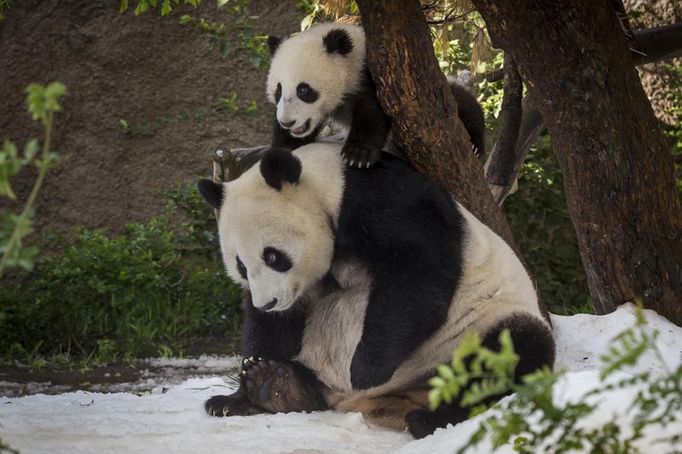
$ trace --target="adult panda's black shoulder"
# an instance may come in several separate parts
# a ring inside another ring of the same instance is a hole
[[[450,361],[452,352],[467,331],[479,331],[485,345],[495,349],[500,330],[509,328],[519,358],[518,377],[554,361],[554,345],[551,330],[540,311],[534,287],[524,268],[509,246],[437,185],[398,158],[388,155],[370,169],[355,169],[342,163],[339,144],[314,143],[290,152],[273,149],[266,152],[260,164],[233,181],[220,185],[204,179],[199,189],[212,206],[219,209],[219,237],[227,273],[247,291],[243,337],[244,368],[240,389],[231,396],[216,396],[205,403],[208,413],[219,416],[288,411],[308,411],[329,408],[361,412],[378,423],[409,431],[423,437],[439,427],[465,420],[468,412],[456,402],[428,411],[427,382],[439,364]]]
[[[266,88],[268,99],[277,106],[272,145],[292,149],[315,141],[326,123],[331,122],[348,129],[347,139],[341,153],[352,166],[365,167],[373,164],[380,159],[391,125],[390,119],[383,111],[377,98],[375,85],[367,69],[365,54],[365,36],[361,27],[348,24],[327,23],[316,25],[283,41],[271,36],[268,41],[272,57]],[[458,104],[459,116],[469,133],[474,152],[481,155],[484,151],[484,117],[480,106],[471,92],[454,79],[448,79]]]

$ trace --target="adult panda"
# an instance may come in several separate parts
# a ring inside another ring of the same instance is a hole
[[[266,151],[260,163],[232,182],[220,184],[204,179],[197,184],[205,200],[219,211],[219,236],[224,263],[229,276],[247,290],[243,307],[245,314],[242,335],[243,368],[240,389],[230,396],[214,396],[204,404],[208,413],[216,416],[245,415],[263,412],[309,411],[330,408],[360,412],[380,424],[410,431],[418,438],[429,434],[437,428],[466,419],[468,413],[456,402],[428,411],[427,384],[437,365],[448,361],[465,331],[479,330],[487,347],[496,348],[499,331],[508,327],[520,360],[516,373],[522,375],[554,362],[554,344],[551,329],[540,313],[535,289],[526,271],[508,245],[439,187],[398,158],[386,154],[376,166],[361,170],[345,165],[340,154],[341,144],[317,142],[291,152],[275,149]]]
[[[380,158],[382,149],[386,144],[392,122],[382,109],[376,95],[376,88],[366,64],[364,31],[359,26],[337,23],[324,23],[312,27],[283,41],[276,37],[269,37],[268,42],[272,57],[266,85],[267,98],[277,107],[272,146],[294,149],[317,140],[324,125],[330,122],[347,129],[347,138],[341,154],[352,166],[365,167],[373,164]],[[478,155],[483,154],[485,125],[483,112],[475,97],[453,78],[448,78],[450,86],[457,102],[459,117],[469,134],[474,152]]]

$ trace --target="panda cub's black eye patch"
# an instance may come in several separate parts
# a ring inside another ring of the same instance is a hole
[[[292,263],[290,258],[284,252],[272,247],[266,247],[263,251],[263,260],[266,265],[276,271],[281,272],[286,272],[292,267]]]
[[[319,97],[319,93],[315,90],[308,84],[302,81],[297,87],[297,94],[298,98],[307,103],[312,103],[316,101]]]
[[[282,93],[282,88],[281,83],[278,83],[276,88],[275,95],[275,102],[278,103],[281,97]]]
[[[247,277],[247,269],[239,257],[240,256],[236,256],[236,259],[237,269],[240,275],[244,280],[248,280]]]

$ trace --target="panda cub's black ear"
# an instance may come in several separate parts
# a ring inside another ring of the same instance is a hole
[[[221,207],[224,195],[224,188],[222,184],[216,183],[211,180],[207,179],[203,179],[198,182],[197,187],[200,193],[204,199],[212,208],[217,209]]]
[[[346,31],[342,29],[333,29],[324,36],[323,43],[328,53],[338,53],[341,55],[345,55],[351,52],[353,48],[352,40]]]
[[[275,54],[275,53],[282,41],[281,38],[274,36],[268,36],[267,41],[267,43],[269,50],[271,56]]]
[[[280,191],[283,183],[296,184],[299,180],[302,169],[300,160],[294,155],[290,151],[276,148],[270,148],[265,152],[260,164],[260,170],[267,184],[276,190]]]

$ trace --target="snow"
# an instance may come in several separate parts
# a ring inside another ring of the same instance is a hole
[[[360,414],[332,412],[299,413],[223,418],[208,417],[201,406],[210,395],[230,393],[235,383],[227,378],[208,375],[189,379],[177,385],[156,384],[151,392],[140,395],[120,392],[115,393],[74,392],[51,396],[40,394],[16,398],[0,398],[0,438],[23,454],[36,453],[184,453],[189,452],[214,453],[366,453],[397,452],[403,454],[452,453],[464,443],[478,426],[478,418],[488,416],[493,409],[472,420],[440,430],[423,440],[413,440],[409,435],[369,426]],[[552,316],[557,340],[557,368],[569,371],[555,387],[555,398],[559,401],[576,400],[600,383],[598,378],[599,358],[615,335],[635,323],[634,306],[626,304],[612,314],[601,316],[584,315]],[[682,330],[652,311],[644,311],[650,328],[660,332],[657,342],[663,354],[665,365],[654,355],[647,355],[631,372],[648,370],[655,374],[682,363]],[[625,415],[635,391],[616,390],[599,400],[599,410],[580,424],[591,427],[616,415]],[[195,367],[210,374],[235,368],[237,359],[204,357],[197,360],[154,359],[156,367]],[[638,443],[643,452],[662,452],[652,444],[655,438],[682,432],[682,424],[678,423],[649,433]],[[488,453],[493,449],[484,442],[473,452]],[[511,446],[503,446],[498,453],[513,453]],[[620,417],[620,421],[627,432],[627,418]],[[620,373],[611,378],[617,380],[627,375]]]

